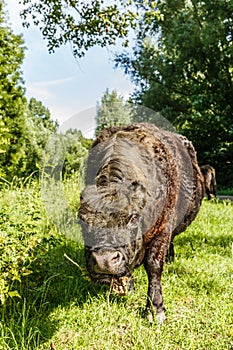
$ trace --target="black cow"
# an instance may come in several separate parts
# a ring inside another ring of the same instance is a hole
[[[195,217],[200,207],[203,196],[203,186],[202,175],[197,163],[195,151],[191,143],[183,136],[162,130],[150,124],[134,124],[126,127],[111,127],[101,132],[94,143],[87,162],[86,187],[81,196],[81,202],[79,213],[85,245],[86,264],[91,278],[95,283],[111,285],[114,291],[122,294],[126,293],[127,288],[133,285],[132,273],[135,267],[144,264],[148,277],[148,298],[146,308],[149,318],[153,317],[156,310],[158,322],[162,323],[165,318],[165,308],[162,295],[161,276],[166,256],[170,245],[175,235],[185,230]]]
[[[212,166],[208,165],[202,165],[200,168],[203,176],[205,192],[209,201],[211,198],[216,197],[217,191],[216,174],[215,170]]]

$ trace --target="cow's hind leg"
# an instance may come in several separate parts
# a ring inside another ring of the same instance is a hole
[[[174,262],[175,258],[175,253],[173,240],[170,244],[166,257],[166,262]]]
[[[164,257],[160,258],[159,257],[156,247],[152,247],[148,251],[144,261],[144,265],[148,276],[148,290],[146,310],[147,315],[150,322],[151,322],[155,319],[154,315],[156,311],[157,322],[161,325],[165,320],[165,308],[162,293],[161,278],[163,267],[164,261]]]

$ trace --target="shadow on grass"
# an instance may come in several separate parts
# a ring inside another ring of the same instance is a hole
[[[84,249],[81,245],[76,246],[75,242],[69,242],[65,244],[57,245],[49,249],[49,253],[41,256],[40,260],[37,260],[35,265],[31,266],[33,273],[23,279],[19,285],[15,285],[20,292],[21,298],[15,298],[9,299],[4,307],[0,308],[2,324],[4,328],[5,342],[5,347],[11,349],[33,349],[52,338],[54,333],[58,327],[58,321],[51,321],[50,314],[58,307],[62,308],[68,306],[73,302],[81,308],[85,302],[93,297],[104,293],[108,290],[108,286],[97,286],[88,280],[85,272]],[[83,270],[83,272],[63,255],[66,254],[74,261],[80,265]]]

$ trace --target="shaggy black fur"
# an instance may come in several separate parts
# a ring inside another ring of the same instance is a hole
[[[196,154],[192,144],[183,136],[159,129],[152,124],[135,124],[125,127],[112,127],[101,132],[94,143],[87,162],[86,186],[81,197],[81,205],[79,211],[85,245],[87,267],[91,277],[96,283],[105,283],[110,284],[114,276],[116,282],[124,277],[131,278],[133,269],[143,263],[149,278],[147,308],[148,314],[154,316],[155,309],[160,324],[165,318],[165,309],[163,301],[161,283],[161,276],[166,255],[174,236],[185,230],[195,217],[199,210],[203,196],[203,184],[202,175],[197,163]]]

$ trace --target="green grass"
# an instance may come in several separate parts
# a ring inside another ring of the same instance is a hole
[[[167,310],[167,321],[163,326],[151,325],[142,316],[146,301],[147,285],[147,276],[142,266],[135,271],[136,290],[125,298],[112,294],[107,287],[96,286],[86,278],[84,273],[64,257],[64,253],[85,268],[82,244],[64,238],[45,216],[38,197],[38,189],[30,187],[24,189],[9,188],[2,191],[1,202],[6,212],[7,204],[14,205],[16,218],[8,218],[10,222],[1,225],[5,231],[17,228],[17,238],[21,237],[19,233],[21,227],[30,243],[33,238],[37,243],[37,247],[33,247],[33,258],[30,262],[31,275],[20,275],[21,282],[17,281],[13,283],[12,290],[17,289],[20,297],[9,297],[0,308],[0,350],[76,350],[80,349],[95,350],[141,349],[172,350],[233,350],[233,254],[232,250],[233,236],[233,204],[225,201],[204,201],[197,218],[187,230],[175,238],[175,262],[165,265],[162,281],[164,298]],[[73,187],[69,184],[67,192],[71,189],[70,201],[75,208],[76,204],[73,194]],[[35,230],[32,221],[36,210],[37,216]],[[27,226],[23,222],[29,223],[29,234],[27,237]],[[20,224],[20,212],[24,221]],[[20,271],[21,265],[17,265]]]

